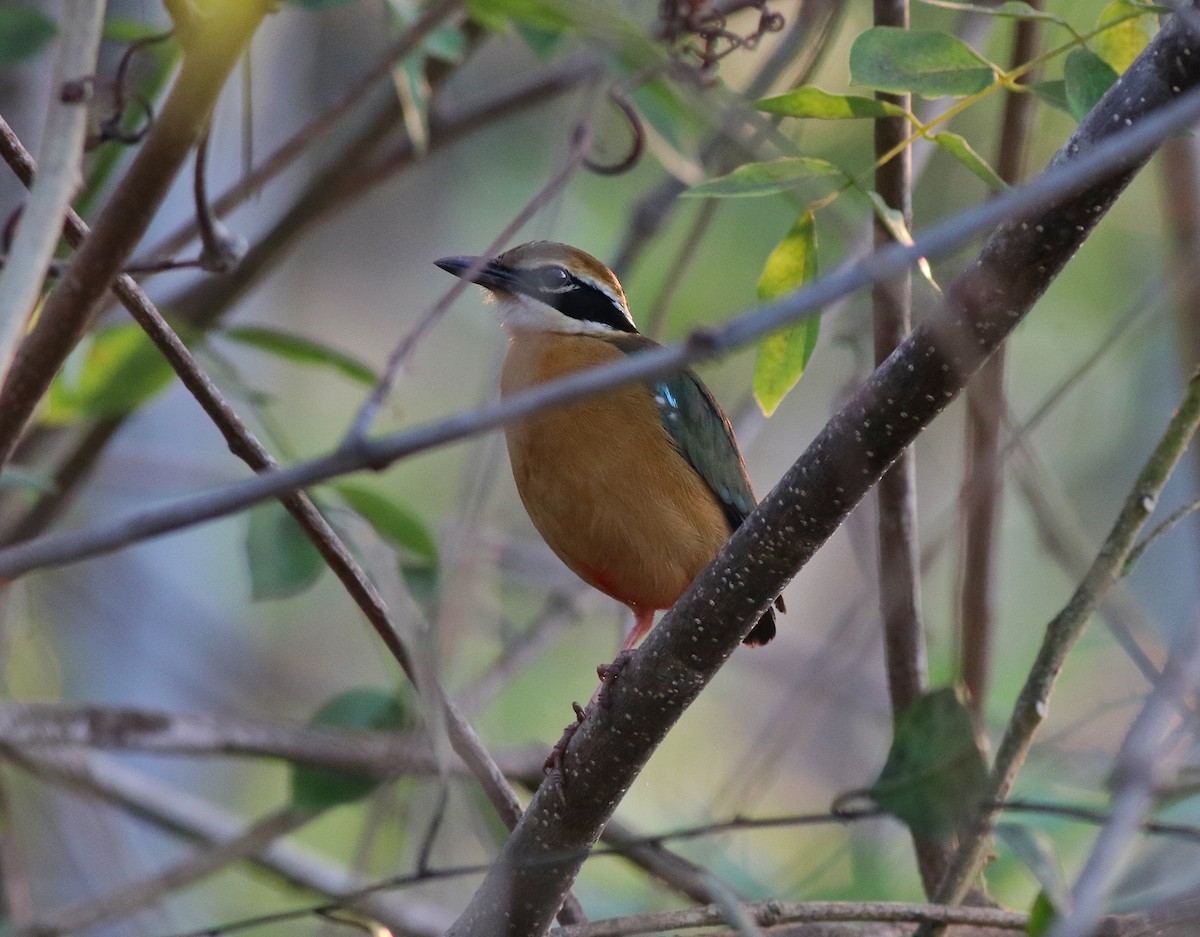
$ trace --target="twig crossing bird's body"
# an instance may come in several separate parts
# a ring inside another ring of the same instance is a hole
[[[630,607],[636,623],[621,650],[631,649],[652,626],[655,611],[671,607],[755,505],[745,467],[727,419],[704,385],[689,369],[646,383],[632,384],[521,418],[507,425],[506,437],[516,485],[531,520],[553,551],[584,581]],[[510,342],[500,381],[504,396],[657,346],[636,331],[618,280],[603,264],[583,251],[553,242],[530,242],[492,259],[456,257],[436,261],[443,269],[476,282],[491,291]],[[747,637],[746,644],[764,644],[775,635],[774,612],[769,608]]]

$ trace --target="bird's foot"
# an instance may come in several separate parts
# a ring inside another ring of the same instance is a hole
[[[592,701],[607,710],[611,706],[610,689],[633,655],[633,649],[621,649],[611,663],[597,665],[597,674],[601,683]]]
[[[576,721],[565,726],[562,736],[552,749],[545,761],[543,767],[545,775],[561,788],[565,785],[565,775],[563,769],[563,761],[568,745],[586,716],[586,710],[574,701],[572,705],[576,717]]]

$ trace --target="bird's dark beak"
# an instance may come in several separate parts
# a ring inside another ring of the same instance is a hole
[[[512,293],[517,291],[517,278],[513,271],[494,260],[475,256],[452,256],[439,259],[433,262],[440,268],[454,275],[474,282],[490,290]]]

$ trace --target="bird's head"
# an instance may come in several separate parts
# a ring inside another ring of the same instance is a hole
[[[501,324],[509,329],[550,331],[562,333],[604,335],[637,332],[622,289],[613,272],[590,254],[576,248],[550,241],[534,241],[513,248],[492,259],[467,256],[445,257],[434,262],[442,269],[483,286],[496,301]]]

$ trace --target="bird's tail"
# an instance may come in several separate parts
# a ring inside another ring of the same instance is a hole
[[[775,609],[769,607],[754,627],[744,639],[743,643],[748,646],[762,646],[771,641],[776,635]],[[785,612],[786,608],[781,596],[776,598],[774,605],[781,612]]]

